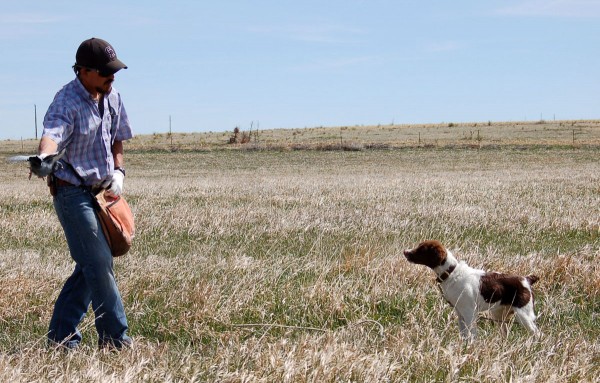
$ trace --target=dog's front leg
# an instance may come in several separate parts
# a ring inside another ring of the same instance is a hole
[[[457,312],[459,317],[459,324],[460,334],[463,339],[470,343],[476,339],[477,333],[476,325],[475,321],[476,317],[476,310],[466,310],[467,312]]]
[[[460,334],[462,338],[467,339],[469,338],[470,334],[469,328],[466,322],[460,313],[459,312],[458,322],[459,326]]]
[[[536,336],[540,336],[540,332],[535,323],[535,315],[532,306],[525,306],[525,307],[514,310],[517,321],[527,329],[532,334]]]

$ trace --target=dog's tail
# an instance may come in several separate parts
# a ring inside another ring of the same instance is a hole
[[[525,277],[525,279],[530,283],[528,284],[532,285],[538,281],[539,279],[539,277],[535,275],[532,274]]]

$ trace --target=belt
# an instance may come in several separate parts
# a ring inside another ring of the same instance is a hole
[[[73,184],[58,178],[55,178],[55,182],[57,186],[75,186]]]
[[[78,185],[75,185],[71,183],[55,177],[55,182],[56,186],[67,186],[82,187],[85,189],[89,190],[95,194],[99,193],[103,188],[100,186],[95,186],[91,187]]]

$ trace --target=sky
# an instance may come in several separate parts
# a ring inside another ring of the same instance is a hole
[[[35,137],[35,109],[40,136],[44,114],[57,91],[74,78],[75,51],[82,41],[95,36],[109,41],[120,59],[129,67],[117,73],[114,86],[121,94],[135,134],[232,131],[236,126],[243,130],[362,125],[594,119],[600,118],[600,0],[418,0],[236,0],[142,1],[104,0],[99,2],[18,0],[0,2],[0,139],[26,139]]]

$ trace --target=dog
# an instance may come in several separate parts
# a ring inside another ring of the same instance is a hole
[[[492,320],[501,322],[504,335],[508,335],[508,325],[506,320],[511,314],[515,315],[517,321],[537,337],[540,333],[535,323],[536,316],[534,312],[534,297],[531,286],[540,279],[536,275],[521,276],[492,272],[487,272],[469,267],[465,262],[459,262],[450,251],[445,248],[439,241],[431,240],[420,243],[415,249],[403,251],[408,262],[427,266],[437,274],[437,281],[444,297],[455,310],[458,315],[460,335],[469,342],[473,341],[477,336],[476,323],[479,312],[489,310]]]

